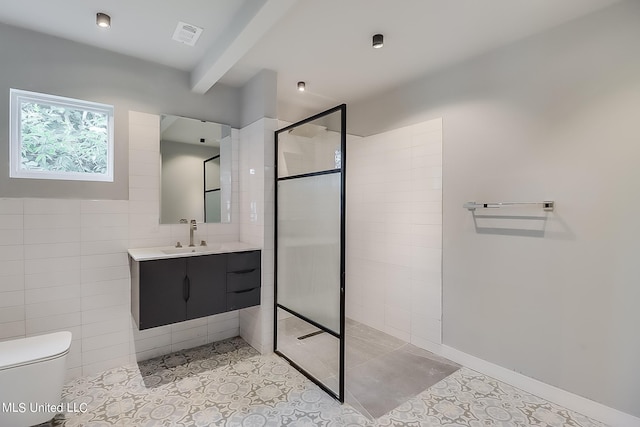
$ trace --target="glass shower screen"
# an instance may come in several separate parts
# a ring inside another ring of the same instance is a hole
[[[274,350],[338,400],[343,401],[344,379],[344,311],[345,231],[344,176],[346,130],[345,126],[346,106],[342,105],[275,132],[276,134],[275,290],[275,329]]]

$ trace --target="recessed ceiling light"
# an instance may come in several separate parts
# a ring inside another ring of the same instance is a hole
[[[297,87],[298,91],[303,92],[304,92],[306,87],[305,82],[301,81],[297,83]]]
[[[110,16],[104,13],[97,13],[96,18],[96,24],[101,28],[110,28],[111,24],[111,20]]]
[[[372,47],[377,49],[382,48],[384,44],[383,39],[383,35],[381,34],[375,34],[373,37],[372,43]]]

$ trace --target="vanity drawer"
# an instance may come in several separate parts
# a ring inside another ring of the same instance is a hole
[[[260,303],[260,297],[261,287],[255,288],[238,292],[227,292],[227,311],[235,310],[252,306],[259,305]]]
[[[260,268],[254,269],[227,273],[227,292],[235,292],[260,287],[261,283],[261,279]]]
[[[245,252],[229,253],[227,256],[227,272],[234,272],[250,270],[255,269],[260,269],[261,264],[260,257],[261,254],[260,251],[251,251],[249,252]]]

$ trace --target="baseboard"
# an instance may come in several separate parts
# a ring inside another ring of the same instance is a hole
[[[634,416],[550,385],[497,365],[448,346],[430,343],[415,343],[419,346],[459,364],[481,373],[492,377],[571,410],[584,415],[613,427],[640,427],[640,418]]]

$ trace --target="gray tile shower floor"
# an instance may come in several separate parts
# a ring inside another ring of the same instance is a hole
[[[407,343],[399,339],[347,318],[346,326],[345,379],[345,401],[370,419],[378,418],[459,369],[459,365]],[[338,362],[339,352],[338,339],[326,333],[322,333],[312,325],[296,317],[288,317],[278,321],[278,348],[303,368],[319,379],[332,390],[337,391]]]
[[[341,405],[276,355],[261,355],[240,338],[231,339],[117,368],[92,376],[78,378],[64,386],[63,401],[70,404],[86,404],[87,412],[58,414],[52,422],[52,426],[255,426],[461,426],[552,426],[603,427],[599,423],[486,376],[465,368],[460,369],[373,421],[348,403]],[[385,393],[391,379],[382,376],[383,386],[371,387],[376,393]],[[363,361],[353,369],[366,366],[367,361]],[[408,355],[415,355],[413,350],[405,350]],[[426,356],[419,350],[417,357]]]

